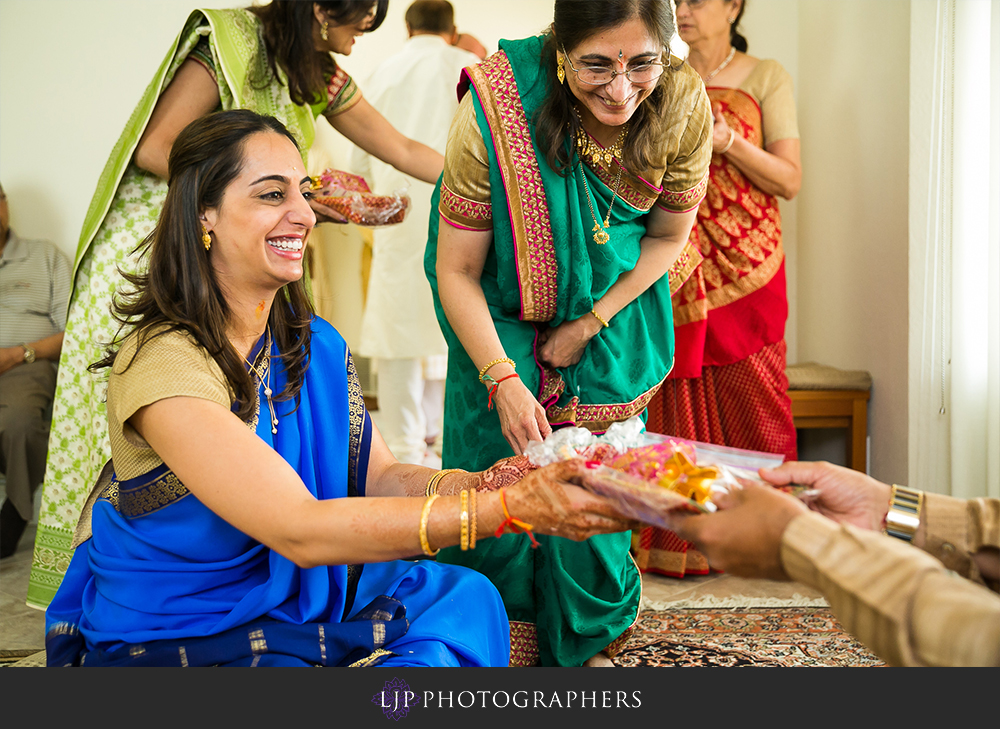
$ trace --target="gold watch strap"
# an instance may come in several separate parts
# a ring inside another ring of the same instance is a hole
[[[919,525],[923,502],[923,492],[893,484],[891,493],[889,510],[886,516],[884,534],[909,542],[913,540]]]

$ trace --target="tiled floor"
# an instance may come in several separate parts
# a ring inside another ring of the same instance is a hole
[[[0,561],[0,650],[4,651],[37,649],[41,650],[44,646],[44,615],[42,611],[27,607],[25,603],[30,572],[36,525],[33,523],[28,525],[15,554]]]

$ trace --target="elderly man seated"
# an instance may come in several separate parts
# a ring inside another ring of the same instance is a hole
[[[56,382],[56,367],[62,345],[70,280],[70,265],[65,255],[49,241],[21,239],[10,227],[7,195],[0,186],[0,469],[6,481],[6,498],[0,510],[0,558],[6,558],[14,553],[28,523],[33,516],[33,497],[44,476],[48,444],[51,408]]]

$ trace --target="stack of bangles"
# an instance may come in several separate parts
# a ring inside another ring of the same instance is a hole
[[[502,363],[506,363],[510,364],[512,368],[516,369],[516,364],[512,359],[504,357],[493,360],[482,368],[479,372],[479,381],[489,388],[488,405],[488,410],[493,408],[492,401],[500,383],[511,378],[520,378],[515,372],[506,376],[496,379],[486,373],[488,370],[495,365]]]
[[[474,488],[460,491],[460,548],[464,551],[475,549],[477,538],[477,492]],[[429,494],[424,504],[422,511],[419,530],[419,537],[421,548],[424,554],[431,557],[436,556],[441,549],[432,550],[427,536],[429,518],[432,505],[440,495],[435,491],[431,491],[429,484],[428,489]],[[461,469],[451,469],[446,471],[440,471],[432,477],[431,481],[439,480],[443,475]]]

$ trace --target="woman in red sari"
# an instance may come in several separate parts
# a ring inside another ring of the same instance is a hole
[[[747,55],[747,40],[736,31],[747,0],[675,0],[678,34],[691,49],[687,61],[703,77],[715,116],[709,185],[685,252],[690,277],[672,297],[676,346],[675,365],[668,379],[648,406],[648,430],[699,441],[784,455],[788,461],[797,459],[796,434],[787,393],[785,327],[788,310],[778,197],[790,200],[797,194],[801,181],[800,148],[791,79],[779,63]],[[709,567],[703,556],[670,531],[648,527],[633,538],[633,553],[641,570],[677,576],[708,573]]]

